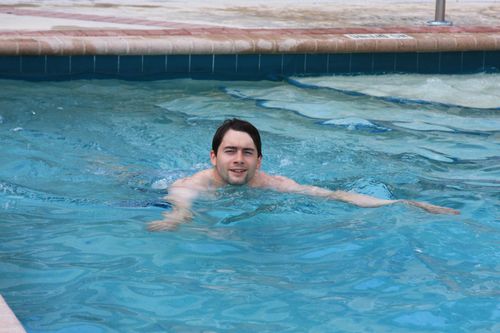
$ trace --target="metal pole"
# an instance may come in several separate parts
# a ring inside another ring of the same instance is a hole
[[[429,20],[428,25],[435,26],[451,26],[453,22],[449,21],[445,21],[445,14],[446,0],[436,0],[435,13],[435,19],[434,21],[430,21]]]

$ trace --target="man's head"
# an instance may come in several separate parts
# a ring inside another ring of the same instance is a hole
[[[227,184],[238,185],[246,184],[254,178],[256,171],[260,168],[262,156],[260,135],[257,129],[251,123],[238,119],[231,119],[226,121],[217,129],[212,142],[211,161],[217,173],[219,180]]]
[[[235,118],[225,120],[215,133],[212,142],[212,149],[217,156],[218,149],[225,135],[228,130],[233,130],[246,133],[251,137],[257,150],[258,157],[262,157],[261,146],[261,140],[259,132],[252,124],[246,121]]]

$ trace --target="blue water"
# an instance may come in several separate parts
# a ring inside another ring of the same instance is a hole
[[[411,98],[380,98],[356,87],[337,89],[301,77],[279,82],[243,82],[178,80],[147,82],[131,82],[108,80],[33,83],[0,80],[0,291],[28,332],[433,332],[494,332],[500,320],[500,218],[500,117],[497,106],[477,108]],[[168,206],[160,200],[174,180],[210,166],[208,156],[212,135],[222,119],[235,116],[247,119],[263,131],[263,169],[272,174],[282,174],[303,183],[370,194],[385,198],[410,198],[461,209],[461,216],[431,215],[415,208],[402,206],[364,209],[322,199],[238,187],[222,189],[213,197],[196,202],[194,220],[175,232],[149,233],[146,224],[158,218]],[[485,75],[483,79],[498,83],[498,76]],[[467,80],[467,75],[452,79]]]

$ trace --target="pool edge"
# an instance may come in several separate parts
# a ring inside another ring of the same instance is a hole
[[[493,51],[500,50],[500,26],[488,27],[419,27],[351,28],[311,29],[261,29],[209,28],[146,30],[73,30],[21,31],[0,31],[0,56],[30,56],[51,55],[55,56],[74,55],[176,55],[199,54],[254,54],[301,53],[316,54],[327,53],[442,52],[485,51]]]
[[[0,333],[26,333],[26,332],[16,316],[3,297],[0,294]]]

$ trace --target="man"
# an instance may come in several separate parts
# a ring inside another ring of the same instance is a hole
[[[459,211],[426,203],[407,200],[387,200],[350,192],[338,191],[333,191],[319,187],[299,184],[291,179],[281,176],[268,175],[260,170],[262,160],[261,141],[258,130],[251,123],[238,119],[231,119],[224,122],[217,130],[213,138],[210,157],[213,168],[201,171],[191,176],[178,180],[171,185],[165,200],[172,204],[172,210],[163,214],[163,220],[151,222],[148,228],[152,231],[171,230],[176,228],[179,224],[189,221],[192,217],[191,205],[198,196],[212,192],[221,187],[232,185],[238,186],[245,185],[252,187],[270,189],[281,192],[295,193],[328,198],[356,205],[360,207],[378,207],[398,203],[402,203],[418,207],[432,213],[439,214],[459,214]]]

